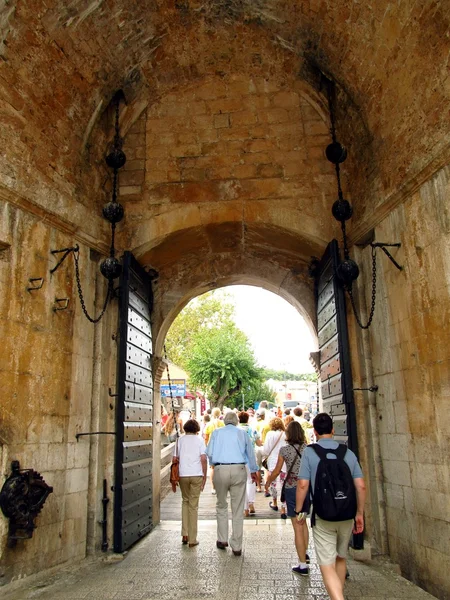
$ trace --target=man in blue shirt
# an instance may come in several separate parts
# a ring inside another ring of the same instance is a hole
[[[235,412],[231,411],[224,416],[224,427],[214,430],[209,441],[206,452],[211,465],[214,465],[213,483],[217,494],[216,508],[217,526],[217,548],[224,549],[228,546],[228,511],[227,494],[230,493],[232,517],[232,534],[230,538],[230,545],[235,556],[240,556],[242,552],[244,510],[247,476],[246,464],[248,464],[251,473],[252,481],[256,483],[256,473],[258,469],[255,458],[254,452],[250,438],[244,430],[238,428],[238,418]]]
[[[351,450],[347,449],[344,460],[349,467],[355,485],[357,501],[357,510],[355,519],[335,522],[326,521],[316,516],[316,523],[313,529],[313,534],[317,558],[326,588],[331,600],[344,600],[343,592],[346,573],[346,556],[351,533],[362,533],[364,526],[364,519],[363,514],[366,491],[362,471],[356,456]],[[314,491],[315,480],[320,458],[312,447],[306,447],[303,453],[297,482],[296,511],[299,520],[307,517],[300,512],[309,487]],[[332,419],[327,413],[319,413],[313,420],[314,431],[318,444],[326,449],[335,449],[340,445],[332,439],[334,433]],[[301,575],[307,574],[307,565],[300,565],[292,570]],[[327,457],[336,458],[335,454],[331,453]]]

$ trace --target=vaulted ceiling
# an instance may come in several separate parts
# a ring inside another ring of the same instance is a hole
[[[0,168],[0,183],[23,194],[46,194],[46,201],[57,209],[70,196],[87,205],[94,189],[102,188],[102,175],[87,175],[86,158],[94,163],[97,157],[91,148],[92,134],[115,90],[123,88],[129,102],[152,103],[180,85],[213,76],[253,70],[271,77],[295,76],[319,90],[319,71],[337,83],[341,102],[338,125],[341,138],[353,149],[354,163],[348,165],[349,176],[357,179],[353,189],[361,205],[359,216],[368,212],[367,202],[380,202],[431,165],[437,166],[448,159],[449,138],[448,107],[450,93],[449,54],[450,6],[448,2],[407,0],[399,2],[380,0],[371,3],[354,0],[138,0],[74,0],[70,2],[13,0],[0,7],[0,119],[2,123],[0,138],[4,160]]]

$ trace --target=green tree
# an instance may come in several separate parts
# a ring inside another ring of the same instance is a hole
[[[212,406],[223,407],[233,395],[261,380],[261,372],[257,365],[247,338],[234,324],[225,325],[219,328],[210,328],[199,332],[195,338],[187,363],[187,368],[190,378],[190,386],[203,389],[207,394]]]
[[[233,303],[228,300],[227,295],[222,293],[218,295],[213,292],[208,292],[190,302],[177,316],[169,330],[165,343],[168,358],[187,371],[187,363],[195,340],[200,333],[206,333],[213,328],[230,327],[234,326],[234,320],[235,308]]]
[[[270,369],[265,367],[262,369],[263,373],[263,379],[265,380],[272,379],[278,381],[284,381],[288,380],[293,381],[310,381],[314,382],[317,381],[318,375],[315,373],[294,374],[286,371]]]
[[[229,405],[240,409],[244,406],[245,410],[264,400],[270,402],[276,403],[276,393],[272,391],[270,387],[263,381],[259,379],[260,380],[253,380],[247,388],[243,388],[240,392],[234,394],[230,399]]]

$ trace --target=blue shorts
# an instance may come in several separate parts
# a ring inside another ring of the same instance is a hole
[[[285,497],[287,512],[287,516],[292,518],[296,516],[295,512],[296,504],[296,487],[292,488],[285,488]],[[310,509],[311,501],[310,502],[309,491],[304,503],[301,512],[309,513]]]

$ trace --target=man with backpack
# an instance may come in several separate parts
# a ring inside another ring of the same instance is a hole
[[[344,600],[343,592],[346,574],[346,559],[351,533],[362,533],[364,528],[364,518],[363,513],[366,493],[362,470],[354,453],[344,445],[333,440],[333,426],[332,419],[327,413],[319,413],[313,420],[314,432],[318,441],[305,449],[302,456],[297,485],[296,502],[296,513],[299,520],[305,519],[306,515],[300,512],[302,506],[309,489],[312,495],[313,507],[311,522],[317,558],[325,585],[331,600]]]

